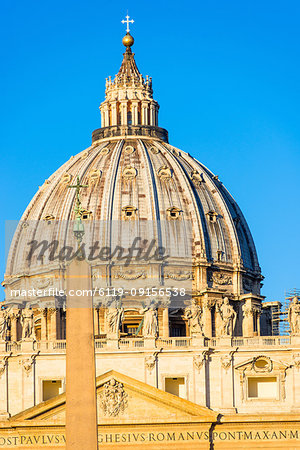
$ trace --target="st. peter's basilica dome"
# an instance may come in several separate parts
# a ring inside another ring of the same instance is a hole
[[[43,285],[39,277],[61,270],[60,262],[34,259],[27,261],[25,253],[26,246],[32,239],[43,238],[43,232],[38,231],[38,223],[47,224],[47,232],[49,239],[56,239],[61,227],[51,225],[74,219],[74,209],[75,189],[67,189],[79,177],[81,184],[86,185],[80,193],[83,210],[82,220],[87,224],[99,222],[106,224],[96,237],[103,246],[111,242],[111,223],[117,223],[116,239],[120,243],[129,229],[138,236],[146,223],[157,242],[168,249],[172,243],[182,248],[191,247],[194,287],[197,292],[211,291],[225,293],[235,300],[247,292],[259,296],[260,291],[261,275],[254,243],[246,221],[237,204],[218,177],[189,154],[169,144],[167,130],[158,127],[158,103],[153,99],[152,78],[141,76],[130,48],[134,40],[127,34],[123,41],[126,48],[121,67],[114,80],[106,79],[106,99],[100,106],[102,127],[92,133],[92,146],[72,157],[44,182],[26,209],[14,237],[9,255],[5,277],[5,286],[11,288],[28,287],[31,282]],[[106,283],[109,287],[113,285],[113,272],[108,271]],[[164,285],[163,269],[159,268],[158,283]],[[7,301],[17,301],[7,290]],[[185,273],[177,262],[179,273]]]

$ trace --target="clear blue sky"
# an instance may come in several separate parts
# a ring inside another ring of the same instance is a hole
[[[53,0],[49,2],[28,0],[3,0],[0,19],[1,85],[1,202],[1,275],[4,271],[4,220],[19,218],[40,184],[67,159],[90,145],[92,131],[100,126],[99,103],[104,100],[105,77],[118,71],[122,59],[124,27],[120,22],[126,14],[126,7],[135,21],[132,30],[136,42],[133,48],[141,73],[152,75],[155,95],[161,106],[159,124],[168,129],[171,143],[193,155],[217,174],[238,202],[250,226],[256,245],[265,280],[263,293],[270,300],[282,300],[286,289],[300,286],[299,264],[300,252],[299,225],[299,185],[300,163],[299,90],[300,0],[253,0],[249,2],[237,0],[150,2],[141,1],[119,2]]]

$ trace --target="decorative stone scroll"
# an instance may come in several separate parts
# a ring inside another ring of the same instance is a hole
[[[164,275],[164,276],[166,279],[170,279],[178,281],[184,281],[188,280],[193,279],[193,273],[190,271],[184,271],[180,270],[176,272],[174,271],[166,271]]]
[[[27,358],[22,360],[22,365],[23,369],[27,376],[29,376],[30,373],[32,368],[33,362],[33,358]]]
[[[37,279],[34,284],[37,289],[45,289],[50,286],[53,285],[53,278],[49,278],[43,277]]]
[[[156,363],[157,357],[158,352],[154,352],[153,354],[147,357],[145,357],[145,366],[147,370],[151,373],[153,369],[154,368]]]
[[[124,411],[128,406],[128,395],[125,391],[122,383],[118,382],[113,377],[111,380],[104,384],[104,390],[100,397],[101,401],[101,405],[103,409],[105,415],[112,417],[115,417],[124,412]]]
[[[7,362],[5,357],[4,359],[0,360],[0,377],[2,376],[5,370]]]
[[[230,368],[232,360],[232,356],[233,352],[230,352],[230,353],[221,357],[221,365],[225,370],[226,371]]]
[[[209,350],[205,350],[207,351],[203,351],[201,354],[195,355],[193,357],[193,364],[196,369],[197,369],[199,373],[204,364],[209,354]]]
[[[147,277],[145,271],[142,270],[142,271],[137,272],[131,269],[128,270],[123,272],[117,272],[114,276],[114,278],[119,279],[131,280],[135,280],[140,278],[144,279]]]
[[[298,354],[294,354],[293,357],[293,361],[294,365],[297,369],[298,371],[300,368],[300,353],[296,353]]]
[[[221,272],[214,272],[211,276],[212,281],[216,284],[219,285],[232,285],[232,277]]]

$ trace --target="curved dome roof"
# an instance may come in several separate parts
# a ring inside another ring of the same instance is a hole
[[[192,253],[194,265],[206,268],[205,277],[199,284],[198,288],[225,288],[237,296],[248,291],[259,294],[261,275],[253,239],[243,215],[235,201],[217,177],[189,154],[168,144],[166,131],[158,127],[157,114],[159,106],[152,98],[152,81],[139,75],[131,49],[127,47],[121,69],[114,82],[107,81],[106,99],[100,107],[103,127],[93,133],[93,145],[70,159],[45,181],[24,212],[21,222],[48,220],[65,221],[74,219],[74,207],[75,189],[68,189],[68,185],[74,182],[78,175],[81,183],[89,186],[81,191],[82,206],[91,219],[107,222],[122,221],[128,210],[134,212],[134,224],[150,222],[155,229],[154,234],[159,235],[163,246],[170,235],[174,234],[174,220],[192,223]],[[15,234],[7,264],[6,284],[14,283],[25,275],[26,277],[47,271],[47,266],[28,263],[23,255],[26,243],[34,236],[34,227],[25,228],[21,226]],[[213,278],[214,271],[221,272],[224,280],[229,273],[233,282],[225,283],[219,276],[219,281]]]

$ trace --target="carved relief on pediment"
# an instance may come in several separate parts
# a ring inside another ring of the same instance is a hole
[[[104,414],[110,417],[115,417],[124,412],[128,405],[128,394],[125,392],[123,383],[118,382],[113,377],[110,381],[106,382],[103,386],[104,390],[100,395],[101,408],[102,407]]]

